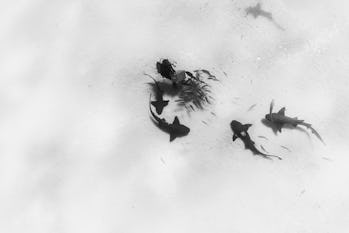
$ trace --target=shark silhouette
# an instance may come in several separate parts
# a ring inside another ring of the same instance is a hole
[[[276,27],[282,30],[285,30],[277,23],[276,23],[271,13],[266,11],[261,8],[261,4],[259,3],[257,3],[256,6],[252,7],[248,7],[245,9],[246,15],[247,15],[251,14],[255,19],[259,17],[263,17],[272,22],[273,22]]]
[[[233,141],[234,141],[238,138],[240,138],[243,142],[245,146],[245,149],[251,150],[253,154],[261,156],[265,158],[270,159],[270,157],[275,157],[281,160],[282,158],[278,156],[272,155],[270,155],[263,153],[256,148],[255,143],[250,137],[247,131],[253,125],[251,124],[243,124],[238,121],[234,120],[233,120],[230,125],[233,132],[234,132],[233,137]]]
[[[160,88],[159,84],[152,76],[148,75],[155,83],[156,87],[156,99],[155,101],[151,101],[151,106],[152,104],[155,108],[158,115],[162,114],[162,112],[165,106],[167,106],[169,102],[169,100],[165,100],[163,99],[164,91]]]
[[[184,125],[180,123],[178,118],[177,115],[174,119],[173,123],[170,124],[166,122],[167,121],[163,118],[161,119],[152,111],[151,106],[151,104],[149,104],[150,112],[153,118],[154,123],[156,123],[158,127],[162,130],[166,132],[170,135],[170,142],[171,142],[178,137],[182,137],[188,135],[190,131],[190,129]]]
[[[271,21],[273,21],[273,18],[271,13],[264,10],[262,10],[261,5],[260,3],[257,3],[256,6],[252,7],[249,7],[245,9],[247,15],[251,13],[254,18],[258,18],[259,16],[264,17]]]
[[[280,133],[282,129],[285,125],[290,125],[294,127],[297,127],[298,125],[302,125],[311,130],[311,131],[321,142],[325,144],[319,133],[310,125],[312,124],[307,123],[303,120],[301,120],[296,117],[289,117],[285,115],[285,112],[286,108],[284,107],[280,109],[276,114],[272,112],[274,104],[273,100],[270,105],[270,109],[269,114],[265,114],[265,119],[273,124]]]

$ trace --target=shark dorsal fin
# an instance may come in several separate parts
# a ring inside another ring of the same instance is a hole
[[[176,125],[180,125],[180,123],[178,118],[177,115],[174,119],[173,124]]]
[[[280,109],[278,113],[278,114],[283,115],[285,115],[285,109],[286,111],[285,107],[284,107]]]

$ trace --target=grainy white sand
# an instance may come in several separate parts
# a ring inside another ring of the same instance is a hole
[[[128,1],[94,0],[8,1],[2,0],[0,11],[0,232],[9,233],[197,233],[347,233],[349,229],[349,157],[348,152],[349,120],[349,29],[348,2],[344,0],[306,0],[262,1],[262,8],[272,13],[275,21],[283,30],[267,19],[245,16],[244,8],[255,5],[255,1],[143,0]],[[171,122],[176,114],[192,130],[188,136],[169,143],[169,136],[159,130],[150,122],[148,109],[149,87],[146,83],[151,81],[143,73],[156,75],[155,62],[161,58],[167,58],[177,62],[177,69],[193,70],[203,68],[211,71],[221,80],[213,85],[216,101],[207,111],[187,114],[172,105],[164,110],[164,117]],[[328,146],[324,146],[315,137],[296,130],[285,130],[277,136],[259,121],[267,114],[271,99],[275,99],[275,111],[286,105],[286,114],[304,119],[313,124],[323,137]],[[240,140],[233,143],[229,122],[234,119],[253,124],[248,133],[269,152],[283,157],[282,161],[270,161],[253,155],[244,149]]]

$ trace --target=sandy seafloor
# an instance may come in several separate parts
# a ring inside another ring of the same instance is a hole
[[[344,0],[267,0],[262,2],[262,8],[272,14],[274,21],[245,14],[245,7],[255,6],[256,1],[140,0],[129,1],[95,0],[10,1],[2,0],[0,11],[0,232],[7,233],[214,233],[349,233],[349,42],[349,29],[348,2]],[[171,122],[175,114],[192,129],[189,135],[169,143],[169,137],[154,126],[149,118],[148,101],[150,90],[144,72],[156,76],[155,64],[161,57],[177,62],[177,68],[191,70],[202,68],[212,71],[221,81],[213,84],[215,103],[205,110],[188,114],[173,105],[165,110],[164,117]],[[275,99],[275,111],[286,105],[286,114],[299,117],[313,124],[326,141],[326,147],[311,134],[288,129],[275,136],[270,128],[265,127],[260,121],[267,112],[271,99]],[[232,133],[228,124],[234,119],[254,125],[248,130],[256,142],[270,152],[281,156],[284,160],[267,160],[253,155],[244,149],[241,141],[232,142]],[[247,111],[252,104],[257,104],[251,111]]]

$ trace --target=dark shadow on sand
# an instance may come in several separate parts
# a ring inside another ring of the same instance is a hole
[[[158,82],[158,84],[160,88],[164,93],[164,94],[169,96],[172,97],[177,96],[179,92],[180,92],[182,87],[180,86],[174,87],[171,82],[168,82],[165,80],[161,82]],[[151,88],[153,94],[154,94],[155,96],[158,91],[156,84],[153,82],[149,82],[148,84]]]

